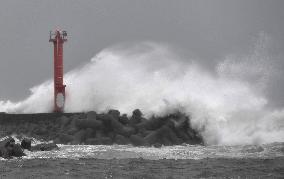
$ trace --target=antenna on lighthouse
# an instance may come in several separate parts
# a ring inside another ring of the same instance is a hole
[[[54,112],[63,112],[65,103],[65,89],[66,85],[63,84],[63,43],[67,41],[67,32],[65,31],[61,31],[57,30],[53,32],[51,31],[50,30],[50,35],[49,42],[53,42],[54,48]]]

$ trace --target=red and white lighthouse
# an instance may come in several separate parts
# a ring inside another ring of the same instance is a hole
[[[67,32],[65,31],[61,31],[57,30],[54,32],[50,31],[50,37],[49,42],[53,42],[54,46],[54,112],[63,112],[65,103],[65,89],[66,85],[63,84],[63,43],[67,41]]]

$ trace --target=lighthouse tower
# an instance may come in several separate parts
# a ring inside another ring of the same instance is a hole
[[[65,89],[66,85],[63,84],[63,43],[67,41],[67,32],[65,31],[61,31],[57,30],[53,32],[51,30],[50,33],[50,37],[49,42],[53,42],[54,48],[54,112],[63,112],[65,103]]]

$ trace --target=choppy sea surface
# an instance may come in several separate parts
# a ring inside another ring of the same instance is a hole
[[[267,159],[271,158],[284,157],[284,142],[276,142],[274,143],[265,144],[259,145],[236,145],[232,146],[216,145],[207,146],[197,145],[190,145],[186,144],[182,145],[166,146],[161,146],[160,148],[152,147],[137,147],[130,145],[65,145],[59,144],[59,149],[50,151],[32,151],[25,150],[25,154],[28,156],[24,156],[23,159],[51,158],[52,159],[58,158],[59,159],[79,159],[85,158],[108,159],[113,159],[140,158],[153,160],[166,159],[193,159],[216,158],[252,158]],[[48,143],[53,141],[46,142],[42,140],[38,140],[33,137],[32,145],[43,143]],[[16,143],[20,143],[20,139],[14,136],[11,136],[15,139]],[[0,141],[3,140],[8,137],[0,138]]]
[[[66,158],[70,159],[89,158],[106,159],[110,159],[117,158],[115,159],[132,158],[141,158],[154,160],[163,159],[192,159],[215,158],[273,158],[280,157],[284,156],[284,143],[270,143],[272,144],[256,145],[249,145],[227,146],[201,146],[185,145],[167,146],[163,146],[159,148],[151,147],[136,147],[129,145],[71,145],[59,145],[59,150],[47,151],[42,151],[34,152],[24,151],[28,155],[24,157],[24,159],[45,158]]]
[[[151,147],[137,147],[130,145],[59,145],[59,150],[33,152],[25,150],[26,156],[9,160],[0,158],[0,178],[95,178],[127,178],[222,178],[283,178],[284,143],[277,142],[268,144],[256,145],[212,146],[185,145],[167,146],[163,146],[159,148]],[[33,145],[45,142],[33,139]],[[21,142],[16,137],[16,143]],[[162,160],[164,159],[177,159],[175,160]]]

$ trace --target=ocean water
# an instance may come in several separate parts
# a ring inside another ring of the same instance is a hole
[[[129,145],[59,145],[59,150],[32,152],[25,150],[26,156],[9,160],[0,158],[0,178],[99,178],[283,178],[284,176],[284,143],[277,142],[273,143],[258,145],[209,145],[211,146],[189,145],[163,146],[159,148],[151,147],[137,147]],[[32,140],[34,145],[44,142],[39,140]],[[16,139],[16,143],[21,140]]]
[[[257,145],[210,145],[206,146],[200,145],[189,145],[189,144],[169,146],[162,146],[158,148],[151,146],[153,147],[126,145],[68,145],[58,144],[59,149],[50,151],[30,151],[26,150],[24,151],[27,156],[24,156],[23,159],[39,159],[43,158],[48,159],[80,159],[84,158],[89,159],[119,159],[140,158],[153,160],[166,159],[196,159],[194,160],[209,158],[228,158],[241,159],[245,158],[258,159],[271,159],[279,157],[284,157],[284,142],[276,142],[272,143]],[[39,140],[35,138],[32,138],[32,146],[44,143],[50,143],[54,141]],[[20,144],[23,136],[12,135],[16,143]],[[7,136],[0,139],[1,142],[9,136]]]
[[[216,146],[218,145],[210,146],[188,145],[164,146],[159,148],[151,147],[137,147],[129,145],[59,145],[59,150],[45,151],[40,151],[34,152],[26,151],[24,152],[28,155],[22,158],[24,159],[36,159],[40,158],[65,159],[80,159],[84,158],[93,159],[116,159],[139,158],[154,160],[163,159],[193,159],[216,158],[248,158],[271,159],[284,156],[284,143],[270,143],[272,144],[256,145],[246,145],[224,146]]]

